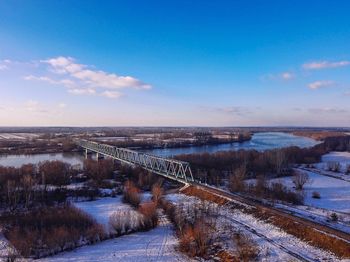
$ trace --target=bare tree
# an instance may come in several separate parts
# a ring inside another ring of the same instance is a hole
[[[310,180],[308,174],[305,172],[300,171],[296,171],[296,172],[293,177],[293,182],[297,190],[302,190],[305,184],[309,182]]]
[[[230,175],[229,182],[229,186],[231,191],[243,191],[245,187],[244,181],[247,172],[246,165],[242,165],[242,166],[236,169],[235,169],[234,173]]]
[[[340,164],[341,163],[337,162],[331,161],[333,162],[329,162],[328,161],[327,166],[328,171],[339,172],[340,170]]]
[[[25,205],[26,209],[28,207],[32,197],[34,182],[35,184],[33,177],[30,175],[24,175],[21,181],[22,186],[25,200]]]
[[[17,207],[20,199],[20,190],[17,182],[13,180],[8,180],[6,186],[7,192],[7,196],[8,204],[10,211],[14,211]]]
[[[163,194],[163,189],[159,183],[157,183],[153,185],[152,190],[153,201],[157,204],[158,204]]]
[[[350,173],[350,165],[349,163],[346,167],[346,169],[345,173],[349,175]]]
[[[277,174],[281,174],[286,165],[287,161],[284,151],[281,149],[276,151],[275,160],[275,165]]]

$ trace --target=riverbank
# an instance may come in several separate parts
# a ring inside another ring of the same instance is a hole
[[[313,139],[318,141],[322,141],[329,137],[336,137],[349,136],[349,134],[344,132],[332,131],[295,131],[290,133],[294,134],[293,135],[305,137]]]

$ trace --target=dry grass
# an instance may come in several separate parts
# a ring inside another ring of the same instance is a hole
[[[233,207],[242,211],[242,212],[250,214],[257,218],[268,222],[280,228],[286,232],[297,237],[298,238],[322,249],[328,250],[332,252],[336,255],[342,258],[350,258],[350,243],[347,242],[331,235],[326,234],[310,226],[301,223],[295,220],[282,215],[279,215],[274,212],[269,211],[269,209],[260,207],[247,209],[244,205],[240,205],[235,203]],[[191,186],[181,192],[187,195],[195,196],[201,199],[211,201],[221,205],[227,204],[228,200],[224,197],[219,196],[203,190],[197,187]]]

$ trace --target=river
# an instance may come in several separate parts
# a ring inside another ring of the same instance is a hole
[[[309,138],[291,135],[293,134],[275,132],[265,132],[261,133],[257,133],[253,135],[251,140],[240,143],[231,143],[215,145],[199,146],[176,148],[155,149],[142,151],[155,155],[166,157],[182,154],[201,153],[207,152],[212,153],[220,151],[224,151],[244,149],[253,149],[261,151],[269,149],[279,148],[291,146],[308,147],[315,146],[318,142]],[[19,167],[24,164],[31,163],[36,164],[42,161],[51,160],[58,160],[66,162],[73,165],[82,164],[84,159],[83,155],[79,153],[53,153],[51,154],[16,155],[0,156],[0,165],[5,166],[10,166]]]

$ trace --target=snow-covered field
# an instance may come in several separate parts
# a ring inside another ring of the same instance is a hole
[[[94,262],[98,261],[109,262],[119,261],[132,262],[155,261],[169,262],[182,261],[192,261],[175,250],[177,243],[172,227],[168,220],[163,216],[160,220],[160,225],[156,228],[147,232],[140,232],[105,241],[91,246],[85,246],[72,251],[59,254],[55,256],[37,260],[41,262]]]
[[[58,255],[37,260],[43,262],[55,262],[72,261],[76,262],[95,261],[136,261],[191,261],[187,258],[175,250],[178,242],[174,234],[173,228],[171,224],[165,216],[161,214],[160,219],[160,224],[154,229],[147,232],[139,232],[109,240],[104,241],[94,245],[82,247],[69,252],[65,252]],[[83,210],[95,218],[97,222],[103,225],[109,230],[109,218],[116,210],[132,210],[130,206],[122,202],[122,196],[102,198],[94,201],[77,202],[73,205]],[[142,195],[143,201],[149,201],[151,196],[148,192]]]
[[[57,255],[36,260],[42,262],[61,262],[70,261],[74,262],[97,261],[105,262],[120,261],[132,262],[141,261],[192,261],[175,249],[178,244],[178,241],[174,234],[173,226],[163,214],[160,214],[159,224],[155,229],[145,232],[139,232],[104,241],[93,245],[85,246],[69,251],[57,254]],[[129,210],[133,209],[129,205],[122,203],[122,197],[118,196],[114,198],[110,197],[103,198],[93,201],[75,202],[74,205],[92,216],[99,223],[105,226],[106,229],[109,230],[109,218],[112,213],[118,210]],[[0,256],[5,256],[9,251],[9,245],[7,240],[0,233]],[[146,193],[142,197],[143,201],[148,201],[151,195]],[[30,261],[32,260],[21,259],[17,261]],[[5,258],[0,260],[1,261],[6,261]]]
[[[109,218],[115,211],[120,210],[131,210],[132,208],[131,206],[122,202],[122,196],[118,196],[114,198],[110,197],[103,198],[93,201],[75,202],[74,205],[89,214],[94,218],[95,218],[98,223],[104,225],[105,228],[108,233],[110,231],[109,224]]]
[[[27,133],[0,133],[0,140],[23,140],[28,139],[35,138],[39,136],[39,134]]]
[[[311,181],[304,186],[305,200],[304,199],[305,205],[308,205],[320,208],[337,211],[350,214],[350,182],[349,182],[335,178],[322,175],[309,171],[303,171],[307,173]],[[292,177],[282,177],[274,180],[280,181],[288,187],[292,189],[295,187],[292,181]],[[321,198],[319,199],[312,198],[312,193],[313,191],[320,193]]]
[[[342,165],[349,164],[350,164],[350,152],[331,152],[322,156],[322,162],[326,163],[329,162],[338,162],[342,164]]]
[[[314,168],[308,169],[314,171],[317,173],[341,179],[350,182],[350,174],[346,173],[348,166],[350,166],[350,152],[331,152],[328,154],[326,154],[322,156],[322,160],[321,162],[314,165]],[[339,172],[330,171],[328,167],[327,166],[332,163],[339,163],[340,167],[340,168]]]
[[[293,236],[288,234],[276,227],[263,221],[260,221],[251,215],[245,214],[238,210],[232,210],[229,206],[219,208],[219,215],[217,221],[217,233],[228,234],[232,234],[233,230],[238,230],[246,234],[257,243],[260,252],[259,261],[299,261],[293,254],[296,254],[308,260],[321,261],[340,261],[334,255],[328,252],[312,246],[307,243],[300,240]],[[185,203],[192,205],[197,201],[201,201],[196,198],[177,194],[168,196],[169,200],[176,204]]]

